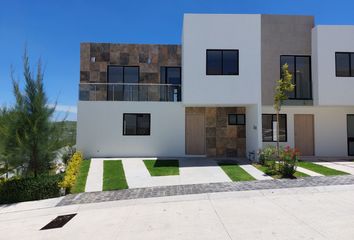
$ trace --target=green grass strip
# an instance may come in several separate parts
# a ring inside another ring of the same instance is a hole
[[[80,166],[79,172],[76,180],[75,184],[71,190],[71,193],[76,193],[85,192],[85,190],[86,182],[90,166],[91,160],[83,160]]]
[[[256,179],[249,174],[237,164],[235,163],[219,163],[219,165],[232,181],[249,181],[254,180]]]
[[[311,162],[303,161],[299,161],[298,166],[302,167],[315,172],[326,176],[341,175],[348,175],[349,173],[344,172],[330,168],[317,164]]]
[[[127,189],[128,187],[125,176],[123,165],[121,160],[106,160],[102,163],[104,164],[103,179],[103,191],[115,190],[122,189]]]
[[[160,159],[162,160],[144,160],[144,163],[146,167],[150,173],[151,176],[164,176],[175,175],[179,175],[179,161],[177,160],[164,160]]]
[[[253,164],[253,166],[257,168],[259,170],[263,172],[269,176],[270,176],[275,179],[279,179],[282,178],[282,175],[266,166],[258,164]],[[310,176],[306,174],[301,172],[296,171],[294,174],[294,177],[297,178],[307,177]]]

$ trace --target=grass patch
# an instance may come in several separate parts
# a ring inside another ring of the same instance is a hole
[[[275,179],[279,179],[282,178],[282,175],[278,173],[278,172],[271,169],[267,166],[262,165],[258,164],[253,164],[254,167]],[[307,177],[310,176],[306,174],[301,172],[296,171],[294,174],[294,178],[298,178]]]
[[[164,176],[175,175],[179,175],[179,161],[177,160],[144,160],[144,163],[146,167],[150,173],[151,176]]]
[[[79,172],[75,183],[71,190],[71,193],[76,193],[85,192],[85,190],[86,182],[90,166],[91,160],[83,160],[80,166]]]
[[[315,172],[326,176],[341,175],[348,175],[349,173],[344,172],[326,167],[321,165],[310,162],[304,161],[299,161],[298,166],[302,167]]]
[[[102,163],[104,164],[103,179],[103,191],[115,190],[122,189],[126,189],[128,188],[123,167],[122,162],[121,160],[106,160]]]
[[[249,174],[237,164],[235,163],[219,163],[219,165],[232,181],[249,181],[254,180],[256,179]]]

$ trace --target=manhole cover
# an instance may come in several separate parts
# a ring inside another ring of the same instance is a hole
[[[75,212],[75,214],[71,214],[58,216],[42,228],[39,230],[45,230],[49,229],[60,228],[62,227],[73,218],[76,214]]]

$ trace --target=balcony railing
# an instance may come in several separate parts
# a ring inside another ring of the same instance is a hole
[[[130,83],[79,83],[79,100],[82,101],[154,101],[173,102],[177,102],[181,101],[181,85],[171,84],[159,84],[137,83],[138,84]]]

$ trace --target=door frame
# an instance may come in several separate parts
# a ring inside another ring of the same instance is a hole
[[[185,153],[186,155],[201,156],[207,155],[206,150],[206,136],[205,117],[205,113],[186,113],[185,116]],[[187,140],[187,115],[202,115],[204,120],[203,123],[204,138],[203,139],[203,154],[191,154],[187,152],[187,145],[188,147]]]
[[[349,131],[348,126],[348,117],[350,116],[354,117],[354,114],[347,114],[346,117],[346,125],[347,131],[346,131],[347,133],[347,137],[346,135],[347,139],[347,155],[350,156],[354,156],[354,154],[352,155],[349,154],[350,150],[349,152],[349,146],[350,140],[352,140],[354,143],[354,137],[351,137],[351,138],[348,136],[349,134],[348,129]]]
[[[313,149],[313,155],[309,155],[311,156],[315,156],[315,148],[316,150],[315,141],[315,114],[311,113],[302,113],[298,114],[294,114],[293,116],[294,120],[294,147],[297,148],[296,145],[296,139],[295,135],[296,131],[295,116],[297,115],[297,116],[301,115],[300,116],[308,115],[312,116],[312,133],[313,137],[312,141]]]

